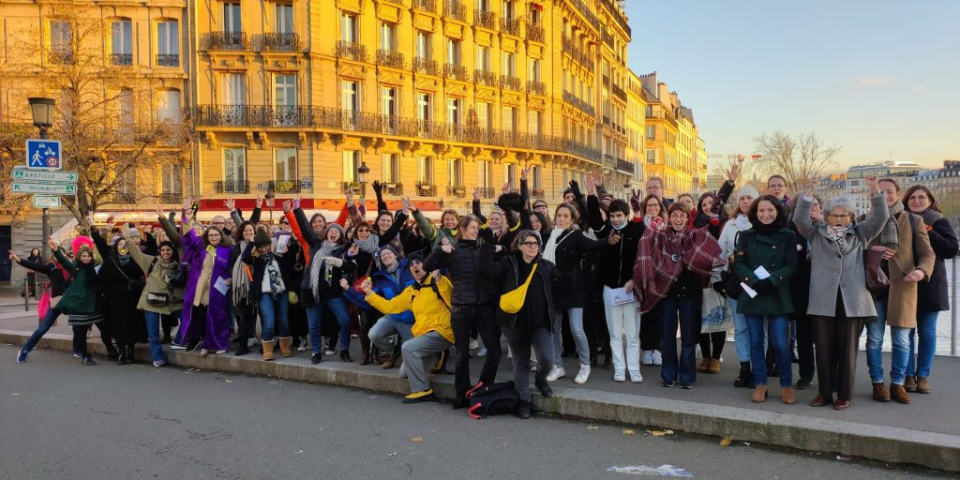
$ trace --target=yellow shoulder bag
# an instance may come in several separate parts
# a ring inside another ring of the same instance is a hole
[[[538,264],[534,264],[528,277],[524,283],[514,290],[506,293],[501,296],[499,305],[501,310],[510,314],[514,314],[520,311],[524,304],[526,293],[534,275]]]

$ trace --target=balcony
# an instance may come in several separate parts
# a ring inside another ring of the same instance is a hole
[[[431,13],[436,13],[436,0],[413,0],[412,8],[415,10],[425,11]]]
[[[440,73],[437,61],[431,59],[420,57],[415,57],[413,60],[413,68],[415,72],[436,76],[438,76]]]
[[[219,194],[230,193],[240,193],[244,194],[249,193],[249,182],[245,180],[229,180],[225,181],[218,181],[214,182],[214,191]]]
[[[299,180],[277,180],[268,182],[268,189],[272,189],[277,194],[291,194],[300,193],[301,189],[301,185]]]
[[[567,54],[576,62],[588,70],[594,70],[594,62],[590,55],[581,50],[572,39],[565,37],[562,42],[562,46],[563,52]]]
[[[466,197],[466,187],[462,186],[447,186],[447,195],[462,198]]]
[[[179,54],[157,54],[155,58],[155,63],[157,66],[168,67],[179,67]]]
[[[128,66],[132,65],[132,54],[127,54],[121,53],[119,54],[115,53],[110,55],[110,61],[112,65],[119,66]]]
[[[297,33],[268,33],[254,36],[253,42],[257,51],[288,52],[295,52],[301,49],[299,37]]]
[[[547,95],[547,87],[543,82],[531,80],[527,82],[527,90],[528,94],[534,95],[545,96]]]
[[[417,195],[423,197],[427,197],[436,196],[436,186],[432,184],[423,182],[417,182]]]
[[[586,19],[588,24],[592,26],[599,26],[600,23],[598,18],[582,0],[569,0],[576,8]]]
[[[601,37],[602,41],[606,44],[612,49],[614,48],[614,39],[613,35],[608,32],[607,30],[603,30],[601,33]]]
[[[527,40],[541,43],[545,43],[546,37],[544,28],[540,25],[531,22],[527,24],[526,36]]]
[[[616,159],[612,155],[606,154],[604,155],[603,156],[603,165],[605,168],[609,168],[611,169],[615,168],[616,164]]]
[[[492,87],[498,87],[498,82],[496,74],[490,71],[479,69],[475,71],[474,78],[476,85],[482,85]]]
[[[517,19],[512,19],[504,18],[500,20],[501,32],[516,36],[520,36],[522,22]]]
[[[615,84],[614,83],[611,87],[612,92],[616,97],[625,102],[627,102],[627,93],[620,87]]]
[[[616,165],[616,170],[626,173],[630,174],[634,174],[634,165],[632,162],[622,159],[618,158]]]
[[[338,58],[346,59],[361,62],[367,62],[367,56],[366,47],[356,42],[342,41],[337,41],[335,55]]]
[[[497,14],[493,12],[489,11],[475,11],[474,20],[474,26],[477,27],[493,30],[496,28],[497,23]]]
[[[403,53],[397,51],[381,49],[378,49],[377,54],[377,65],[399,69],[405,69],[405,58]]]
[[[165,204],[179,204],[182,202],[183,196],[182,192],[162,192],[160,195],[160,203]]]
[[[481,198],[488,199],[496,198],[496,189],[492,187],[481,187],[478,189]]]
[[[444,78],[456,80],[464,82],[470,82],[470,76],[466,68],[462,66],[448,63],[444,65],[444,69],[443,74]]]
[[[466,14],[466,6],[459,0],[447,0],[444,4],[444,16],[448,19],[455,20],[461,22],[466,22],[467,15]]]
[[[632,36],[632,31],[625,17],[620,9],[614,4],[614,0],[600,0],[600,3],[609,11],[610,15],[625,32],[628,37]]]
[[[563,94],[563,98],[564,102],[569,104],[580,110],[590,116],[595,116],[595,110],[593,106],[586,102],[578,98],[570,92],[564,90]]]
[[[201,46],[200,50],[205,51],[221,51],[236,50],[241,51],[247,49],[247,40],[246,33],[242,32],[212,32],[201,35]]]
[[[545,190],[542,188],[533,188],[531,191],[531,196],[536,199],[543,199],[545,196]]]
[[[386,183],[382,185],[382,193],[386,195],[403,196],[403,183]]]
[[[522,82],[519,78],[511,76],[506,75],[502,75],[500,79],[500,86],[504,89],[518,92],[523,90],[523,86]]]

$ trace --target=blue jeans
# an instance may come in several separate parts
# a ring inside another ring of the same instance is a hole
[[[700,299],[682,300],[671,294],[662,300],[663,306],[663,330],[661,350],[662,355],[661,379],[670,385],[678,379],[682,385],[692,385],[696,380],[696,350],[701,329],[701,320],[700,311],[701,303]],[[681,350],[678,358],[676,336],[679,323],[681,338]]]
[[[746,315],[749,330],[751,353],[751,364],[755,384],[759,386],[765,386],[767,382],[765,335],[764,320],[766,319],[769,332],[769,338],[773,346],[780,379],[781,387],[792,387],[792,376],[791,351],[789,347],[789,318],[785,315],[774,315],[766,316]]]
[[[872,383],[884,383],[884,376],[881,349],[885,332],[887,313],[887,300],[876,301],[877,319],[873,322],[866,324],[867,332],[866,352],[868,368]],[[910,355],[909,342],[909,333],[911,329],[896,327],[891,327],[891,337],[892,345],[890,379],[893,385],[903,385],[905,378],[908,361]]]
[[[290,336],[289,329],[288,315],[289,299],[285,292],[275,298],[269,293],[261,293],[259,304],[262,326],[262,340],[268,342],[274,340],[275,329],[275,325],[280,337],[285,337]]]
[[[305,307],[305,309],[308,325],[308,334],[313,355],[314,354],[320,354],[322,350],[321,317],[321,313],[322,307],[319,305]]]
[[[917,328],[909,330],[909,352],[906,376],[929,377],[936,349],[936,332],[937,320],[940,312],[917,312]],[[916,337],[919,337],[919,345],[917,345]]]
[[[590,353],[588,341],[583,325],[583,315],[584,309],[581,307],[566,308],[572,336],[576,345],[578,357],[580,365],[590,365]],[[554,331],[553,335],[554,341],[554,351],[558,352],[562,351],[562,321],[564,309],[559,307],[555,312]],[[554,360],[556,367],[563,368],[563,360],[560,355],[555,355]]]
[[[412,324],[408,324],[394,320],[390,315],[385,315],[378,320],[368,333],[368,337],[375,347],[385,354],[392,354],[395,347],[389,342],[389,338],[395,335],[400,335],[400,342],[395,346],[399,347],[402,343],[414,338],[412,332]]]
[[[746,316],[737,312],[737,300],[733,298],[728,298],[728,305],[731,311],[734,325],[734,332],[735,336],[734,340],[738,358],[740,362],[750,362],[751,358],[750,351],[750,338]]]
[[[33,350],[39,341],[49,330],[60,314],[58,310],[54,308],[49,308],[46,316],[25,344],[22,349],[28,353]]]
[[[326,305],[335,316],[340,326],[339,338],[341,351],[349,351],[350,345],[350,318],[345,298],[341,296],[333,298],[324,301]],[[317,323],[317,346],[320,346],[319,321]],[[322,310],[318,310],[317,316],[319,317]],[[313,343],[313,337],[311,334],[311,343]]]
[[[144,311],[145,324],[147,329],[151,354],[154,362],[165,362],[164,354],[161,347],[160,334],[160,330],[161,314],[148,311]],[[172,313],[172,316],[179,319],[183,310]]]

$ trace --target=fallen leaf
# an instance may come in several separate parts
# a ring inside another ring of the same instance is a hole
[[[398,455],[398,453],[397,452],[393,452],[388,455],[390,457],[394,457]]]
[[[730,446],[731,444],[731,439],[729,438],[724,438],[720,441],[720,445],[724,447]]]
[[[19,396],[19,393],[15,393],[17,392],[13,393],[12,392],[12,396]]]
[[[412,437],[410,440],[415,443],[419,443],[423,441],[422,437]]]
[[[599,430],[599,426],[595,425],[589,425],[585,428],[588,430]]]
[[[624,429],[623,431],[622,429],[622,434],[630,436],[635,435],[635,431],[631,429]]]
[[[227,379],[226,378],[225,383],[229,384],[234,383],[233,380]]]
[[[850,459],[850,457],[849,456],[837,455],[836,458],[839,461],[849,461]]]
[[[657,437],[660,437],[668,435],[673,435],[674,432],[671,430],[648,430],[646,434]]]
[[[744,442],[742,443],[746,446],[750,446],[751,445],[750,442]]]

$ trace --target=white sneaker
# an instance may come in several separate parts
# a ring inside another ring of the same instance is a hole
[[[638,371],[631,371],[630,374],[630,381],[633,383],[642,383],[643,379],[642,374]]]
[[[613,377],[615,382],[625,382],[626,379],[624,371],[617,371],[614,373],[614,377]]]
[[[171,350],[186,350],[186,346],[177,344],[171,344],[170,347]]]
[[[477,339],[472,339],[470,340],[469,349],[471,350],[479,348],[479,343]]]
[[[643,364],[646,365],[652,365],[653,363],[653,351],[651,350],[645,350],[643,353]]]
[[[531,362],[530,365],[530,371],[532,372],[536,372],[538,369],[538,363],[536,362]]]
[[[582,384],[586,383],[589,378],[591,372],[591,368],[589,364],[585,365],[581,365],[578,373],[574,381],[578,384]]]
[[[553,366],[546,378],[546,381],[553,382],[565,376],[565,372],[564,368]]]
[[[662,365],[662,356],[660,351],[658,350],[654,350],[652,354],[653,364],[654,365],[658,365],[658,366]]]
[[[487,348],[485,347],[481,347],[477,352],[476,356],[479,357],[483,357],[487,356],[488,352]]]

